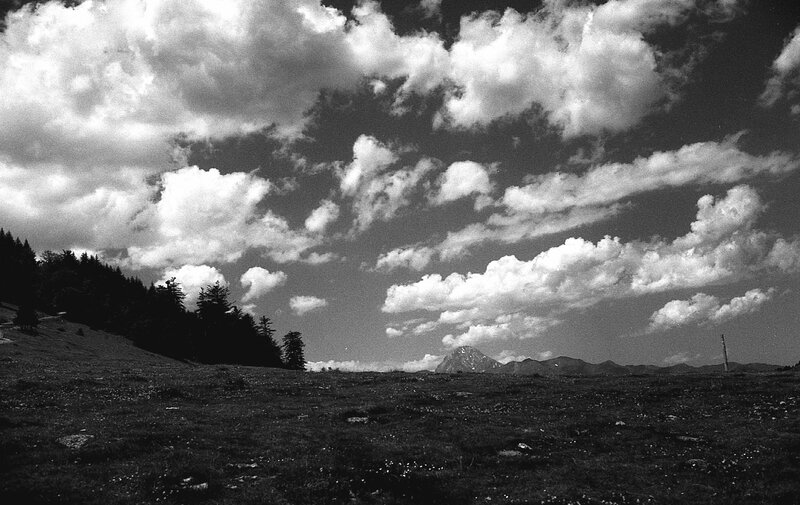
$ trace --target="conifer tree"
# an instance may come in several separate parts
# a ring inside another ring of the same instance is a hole
[[[283,363],[285,368],[292,370],[305,370],[306,363],[303,350],[305,346],[301,338],[301,333],[296,331],[292,331],[283,336]]]
[[[263,363],[265,366],[276,367],[282,366],[282,353],[281,348],[275,340],[274,335],[275,331],[272,327],[272,322],[270,318],[263,316],[259,320],[257,328],[263,350]]]

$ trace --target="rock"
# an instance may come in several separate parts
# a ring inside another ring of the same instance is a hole
[[[354,416],[355,417],[351,417],[347,418],[347,422],[353,424],[367,424],[369,420],[369,418],[368,417],[364,417]]]
[[[90,440],[95,437],[93,435],[81,434],[76,434],[74,435],[69,435],[58,438],[57,442],[71,449],[78,449],[85,445]]]

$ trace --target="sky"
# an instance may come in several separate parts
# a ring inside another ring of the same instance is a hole
[[[29,241],[36,251],[69,249],[94,254],[151,284],[175,277],[186,292],[190,311],[201,287],[218,281],[230,287],[231,301],[257,316],[271,317],[279,334],[302,331],[310,369],[430,370],[453,348],[469,344],[500,360],[569,356],[596,363],[701,365],[721,362],[720,334],[725,334],[731,361],[794,364],[800,360],[800,14],[796,3],[721,0],[497,1],[424,0],[417,2],[286,0],[109,0],[77,2],[14,2],[4,8],[0,36],[0,226]]]

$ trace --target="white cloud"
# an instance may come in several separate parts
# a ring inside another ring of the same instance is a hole
[[[520,213],[500,214],[492,214],[485,223],[474,223],[454,232],[448,232],[445,239],[435,246],[441,260],[446,261],[466,255],[474,246],[486,243],[512,244],[542,236],[549,235],[584,226],[608,219],[621,211],[621,206],[614,206],[595,208],[576,208],[563,213],[541,216],[533,216]]]
[[[202,136],[216,136],[260,129],[275,123],[283,133],[298,133],[305,120],[303,113],[316,101],[319,89],[355,85],[360,74],[346,40],[344,15],[315,1],[257,2],[244,1],[146,2],[123,0],[109,3],[85,2],[70,9],[54,2],[10,14],[0,51],[0,86],[4,91],[0,116],[16,127],[14,153],[67,153],[80,144],[88,158],[130,151],[126,157],[153,157],[146,152],[157,147],[163,152],[163,142],[178,132]],[[25,140],[23,131],[43,133]]]
[[[435,369],[442,360],[444,356],[426,354],[423,358],[406,362],[384,361],[364,362],[356,360],[344,361],[337,361],[333,360],[325,361],[308,362],[306,366],[306,370],[313,371],[323,371],[330,368],[331,369],[349,372],[363,372],[368,371],[379,372],[402,371],[411,373],[416,372]]]
[[[435,252],[432,248],[409,246],[394,249],[386,253],[380,255],[376,261],[375,270],[380,271],[389,272],[399,268],[406,268],[417,271],[421,271],[430,263]]]
[[[746,314],[756,312],[761,306],[772,298],[775,290],[771,289],[765,292],[759,289],[748,290],[743,296],[733,298],[727,304],[721,305],[717,297],[699,293],[695,295],[689,300],[672,300],[651,315],[647,332],[665,331],[682,326],[691,325],[720,324]]]
[[[485,13],[462,18],[459,36],[450,51],[450,77],[458,91],[448,95],[443,112],[445,120],[462,127],[484,124],[508,115],[520,114],[535,104],[541,106],[550,123],[559,127],[566,137],[626,130],[637,123],[667,97],[667,85],[659,67],[659,52],[645,41],[643,35],[660,24],[677,22],[693,2],[611,2],[599,6],[571,5],[565,2],[550,2],[538,13],[525,16],[509,8],[501,15]]]
[[[771,300],[774,294],[774,287],[764,292],[759,289],[748,290],[743,296],[732,298],[727,304],[723,305],[712,315],[711,322],[718,324],[723,323],[743,315],[753,313],[759,310],[762,305]]]
[[[313,210],[305,222],[305,228],[312,233],[323,233],[327,227],[337,219],[339,215],[339,206],[330,200],[323,200],[317,208]]]
[[[328,306],[327,300],[313,296],[292,296],[289,302],[290,307],[296,315],[301,316],[312,311],[318,310]]]
[[[387,327],[385,331],[387,337],[392,338],[399,337],[403,335],[404,334],[403,330],[391,327]]]
[[[438,192],[430,198],[434,204],[441,205],[471,195],[488,195],[493,189],[488,170],[480,164],[470,161],[459,161],[451,164],[439,178],[437,182]]]
[[[253,303],[247,303],[249,304],[244,304],[240,307],[243,312],[249,314],[255,318],[256,316],[257,318],[257,304]]]
[[[398,161],[399,157],[392,149],[379,141],[374,137],[362,134],[356,140],[353,146],[353,161],[344,168],[339,174],[342,193],[347,196],[355,195],[364,180],[369,180],[391,165]]]
[[[216,169],[202,170],[196,167],[188,167],[177,171],[163,174],[161,181],[163,188],[159,200],[140,213],[136,244],[128,247],[130,266],[135,267],[153,267],[178,263],[231,262],[238,260],[247,249],[257,248],[276,262],[301,261],[303,253],[319,244],[319,238],[308,234],[302,230],[292,230],[284,218],[274,215],[271,211],[261,212],[258,207],[271,188],[270,182],[254,175],[240,172],[221,174]]]
[[[352,209],[354,216],[353,233],[364,231],[376,221],[389,221],[403,208],[409,206],[411,196],[420,189],[420,184],[426,175],[436,168],[433,160],[426,158],[420,159],[415,166],[399,169],[387,170],[400,160],[399,154],[392,149],[371,136],[361,135],[353,145],[353,161],[339,171],[340,187],[344,196],[352,198]]]
[[[689,300],[674,300],[669,302],[657,311],[653,313],[650,319],[649,331],[663,331],[676,327],[691,324],[696,324],[708,321],[713,313],[719,308],[719,302],[717,298],[703,293],[698,293]]]
[[[689,0],[658,1],[636,0],[627,2],[613,1],[597,6],[549,0],[540,11],[525,15],[509,8],[502,14],[492,12],[474,13],[462,18],[458,35],[448,51],[438,35],[422,32],[399,37],[377,2],[365,2],[354,9],[347,40],[364,74],[405,79],[395,95],[394,110],[401,113],[408,109],[407,100],[412,94],[425,94],[441,87],[445,92],[445,102],[437,122],[459,128],[481,126],[501,118],[520,114],[538,105],[550,123],[560,129],[566,137],[628,130],[649,113],[679,96],[672,83],[681,63],[664,57],[662,51],[647,42],[647,35],[662,26],[683,23],[694,12],[721,21],[732,16],[733,8],[728,1],[712,7]],[[437,2],[426,2],[421,7],[435,6]],[[695,57],[689,50],[687,57]]]
[[[736,144],[741,134],[727,138],[722,142],[704,142],[687,145],[676,151],[655,153],[647,158],[638,158],[629,164],[616,163],[593,167],[582,175],[556,172],[529,178],[530,183],[523,187],[513,186],[506,189],[502,202],[510,211],[518,213],[539,214],[558,212],[577,207],[603,206],[642,193],[672,187],[682,187],[693,184],[732,183],[752,178],[760,174],[779,175],[793,171],[800,167],[800,160],[788,154],[776,152],[766,156],[754,156],[739,150]]]
[[[527,355],[520,355],[514,351],[508,350],[504,350],[492,357],[499,362],[504,364],[515,361],[522,361],[531,357]]]
[[[663,361],[664,364],[668,366],[672,366],[680,364],[684,364],[697,359],[700,358],[700,355],[691,356],[686,352],[682,352],[666,357]]]
[[[697,217],[689,233],[670,242],[658,239],[624,243],[618,238],[606,237],[595,243],[579,238],[569,238],[563,244],[544,251],[529,261],[522,261],[513,256],[506,256],[488,264],[484,273],[451,274],[446,277],[436,274],[425,275],[416,283],[390,286],[382,310],[390,314],[419,310],[440,313],[440,322],[457,323],[470,327],[464,333],[447,335],[444,342],[448,347],[537,335],[554,322],[546,315],[556,308],[561,310],[592,305],[603,299],[625,298],[642,294],[735,282],[775,268],[777,263],[769,261],[771,250],[783,243],[773,236],[753,228],[755,218],[764,207],[754,190],[744,185],[730,189],[726,197],[715,200],[708,195],[700,199]],[[527,315],[544,318],[519,331],[513,324],[514,320],[502,319],[531,311],[543,313]]]
[[[112,177],[104,170],[92,170],[81,173],[54,167],[28,169],[22,166],[4,163],[0,151],[0,199],[4,203],[0,208],[0,222],[22,236],[35,237],[40,247],[47,249],[59,249],[63,248],[100,250],[108,248],[125,246],[142,210],[150,206],[150,201],[157,193],[156,188],[147,184],[136,169],[120,169]]]
[[[242,302],[247,302],[259,298],[270,291],[286,283],[288,276],[282,271],[271,272],[261,267],[252,267],[243,274],[240,279],[241,286],[248,290],[242,298]]]
[[[489,13],[463,19],[461,31],[449,50],[436,33],[417,32],[399,37],[375,1],[358,4],[349,23],[341,12],[313,0],[216,2],[209,0],[148,2],[121,0],[109,3],[85,2],[71,8],[52,2],[11,13],[0,39],[0,191],[4,204],[0,218],[19,232],[38,235],[45,246],[71,246],[93,249],[134,247],[128,251],[133,267],[234,260],[244,247],[264,247],[268,256],[277,261],[300,261],[315,239],[290,229],[285,221],[260,207],[253,225],[219,241],[181,229],[165,246],[158,246],[161,223],[149,204],[160,188],[146,182],[167,170],[185,164],[186,150],[174,146],[176,136],[189,141],[259,131],[274,125],[276,135],[297,136],[307,122],[307,112],[324,88],[353,89],[367,80],[402,79],[394,104],[398,113],[408,108],[408,97],[444,88],[446,96],[444,115],[453,126],[475,126],[540,104],[551,123],[570,135],[628,128],[664,97],[661,73],[669,70],[641,34],[659,24],[680,22],[690,5],[679,2],[610,2],[597,8],[552,2],[542,11],[525,17],[510,10],[501,17]],[[340,183],[342,193],[355,198],[356,230],[364,230],[377,220],[389,220],[408,203],[411,192],[431,168],[430,161],[390,174],[374,175],[397,161],[397,154],[364,136],[354,145],[354,160]],[[313,231],[332,220],[332,206],[308,218]],[[435,11],[437,1],[420,4]],[[139,233],[153,223],[157,229]],[[136,241],[126,239],[136,230]]]
[[[418,261],[419,271],[436,258],[446,261],[463,256],[478,245],[491,242],[509,244],[571,229],[606,220],[625,209],[625,200],[639,194],[668,188],[711,183],[718,184],[733,183],[765,175],[777,177],[800,169],[800,158],[783,152],[775,152],[761,156],[754,156],[740,150],[736,145],[743,133],[738,133],[719,142],[704,142],[687,145],[675,151],[657,152],[647,157],[640,157],[629,163],[617,163],[594,166],[581,175],[557,172],[527,177],[525,186],[508,186],[503,197],[492,204],[502,210],[491,215],[482,223],[472,223],[459,230],[448,232],[444,240],[435,244],[419,244],[400,247],[381,256],[378,261],[385,266],[405,266],[399,259],[412,257],[427,258],[427,262]],[[788,248],[786,261],[792,261],[792,248]],[[469,177],[458,176],[453,180],[469,180]]]
[[[782,271],[789,273],[795,273],[800,271],[800,238],[795,238],[791,240],[787,240],[783,238],[779,238],[771,250],[767,259],[768,264]]]
[[[165,270],[162,279],[155,284],[159,285],[163,285],[165,281],[174,278],[180,285],[186,297],[184,301],[187,310],[193,310],[199,295],[201,289],[218,282],[226,287],[228,283],[221,272],[215,268],[207,265],[185,265],[179,268],[169,268]]]
[[[551,327],[557,325],[560,321],[552,318],[531,316],[520,313],[500,314],[491,324],[469,324],[466,331],[458,335],[448,334],[443,337],[442,342],[447,348],[452,349],[462,346],[474,346],[499,341],[504,341],[512,338],[519,339],[535,338]]]
[[[774,106],[783,96],[794,97],[800,87],[800,40],[800,26],[798,26],[787,41],[778,57],[772,63],[772,74],[766,83],[765,88],[759,98],[759,104],[768,107]],[[791,109],[794,114],[800,114],[800,103],[791,103]]]
[[[406,111],[405,100],[412,94],[417,93],[426,94],[442,85],[449,62],[449,55],[442,40],[436,34],[421,32],[401,37],[396,34],[389,18],[381,12],[379,4],[373,1],[363,1],[353,9],[353,14],[357,22],[350,25],[347,40],[351,50],[364,73],[368,75],[378,75],[392,79],[405,78],[396,95],[394,106],[396,112]]]

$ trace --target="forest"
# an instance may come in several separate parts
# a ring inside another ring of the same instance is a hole
[[[270,319],[262,316],[258,320],[229,301],[229,288],[218,283],[202,288],[195,311],[188,310],[184,304],[185,294],[173,277],[163,284],[146,286],[139,278],[125,275],[119,267],[113,267],[85,253],[77,257],[70,249],[61,252],[45,251],[38,258],[28,242],[14,237],[10,232],[0,228],[0,301],[18,306],[14,323],[33,332],[38,320],[37,311],[61,315],[67,320],[121,335],[131,339],[138,347],[177,359],[211,363],[222,363],[285,368],[303,370],[305,365],[301,332],[291,331],[278,342]]]

